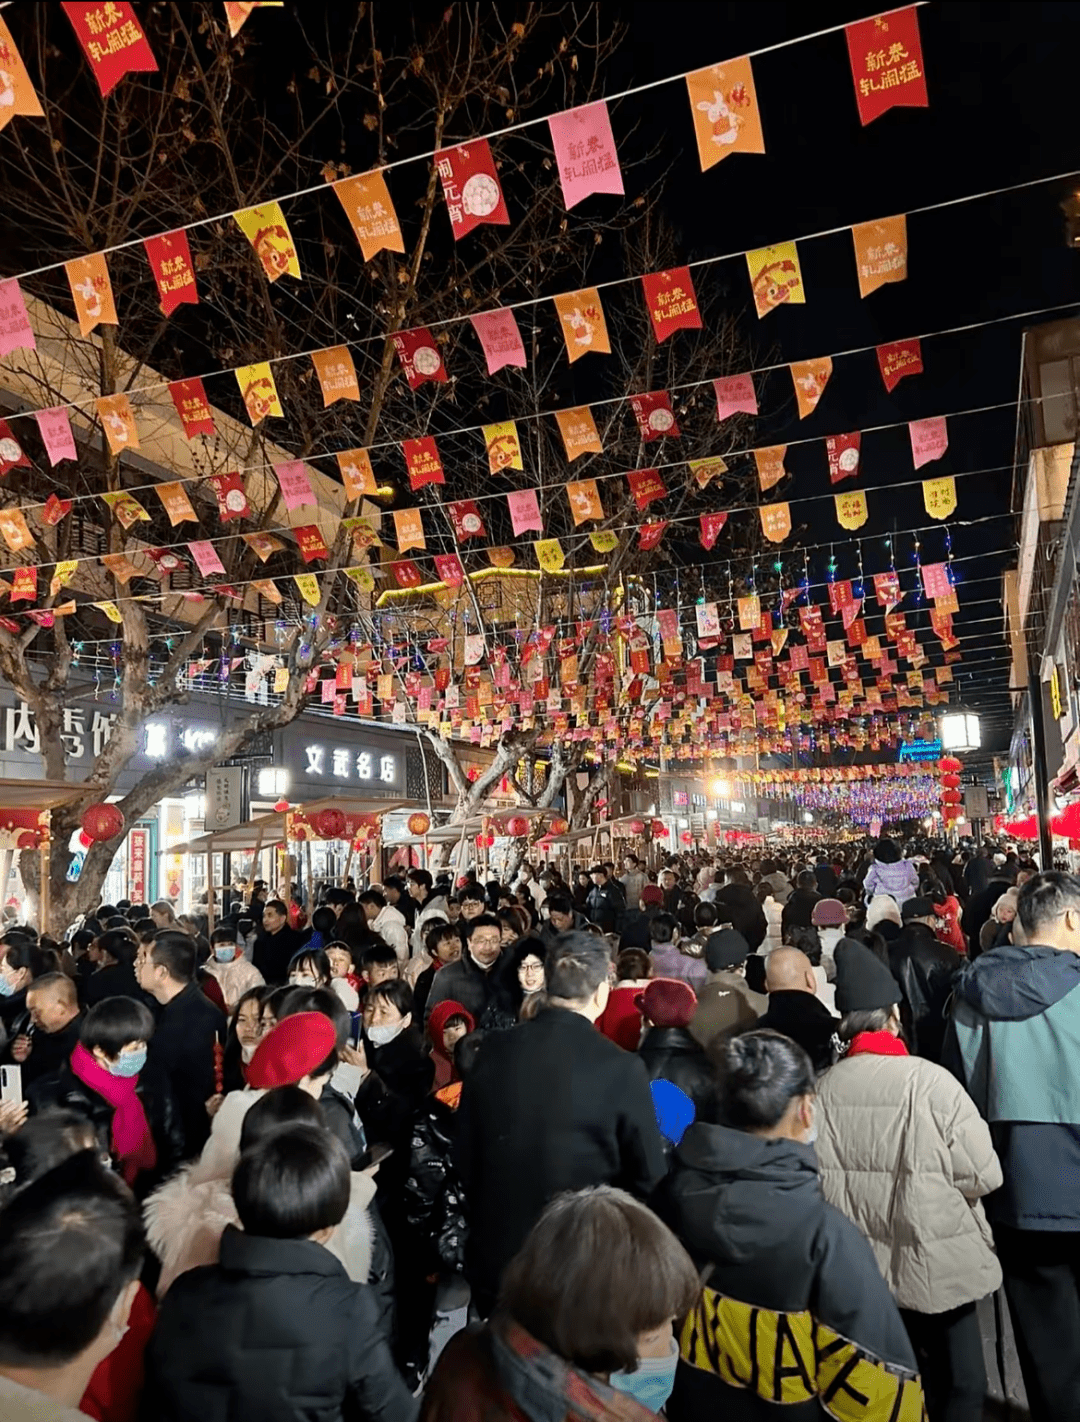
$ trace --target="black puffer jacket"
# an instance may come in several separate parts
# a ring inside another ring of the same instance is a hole
[[[653,1026],[647,1032],[638,1049],[638,1054],[645,1063],[650,1081],[660,1079],[670,1082],[685,1092],[695,1106],[696,1120],[715,1120],[715,1073],[702,1046],[687,1028]]]
[[[406,1220],[410,1228],[416,1231],[429,1252],[430,1272],[440,1269],[461,1273],[464,1269],[467,1232],[464,1193],[451,1159],[455,1133],[456,1113],[452,1106],[435,1095],[418,1114],[413,1126],[409,1157],[409,1171],[403,1187]],[[456,1086],[446,1090],[456,1091]]]
[[[368,1422],[413,1422],[419,1408],[395,1369],[370,1290],[349,1280],[341,1263],[322,1246],[310,1240],[277,1240],[251,1236],[229,1225],[222,1236],[219,1263],[187,1271],[174,1282],[163,1301],[147,1352],[143,1416],[159,1422],[278,1422],[339,1422],[358,1413]]]
[[[954,950],[937,939],[927,925],[909,922],[895,940],[888,944],[889,966],[902,991],[901,1015],[905,1038],[912,1053],[940,1064],[948,1019],[947,1010],[956,977],[965,960]]]

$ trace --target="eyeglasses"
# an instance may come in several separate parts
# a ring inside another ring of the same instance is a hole
[[[478,948],[502,948],[502,943],[501,934],[497,935],[485,934],[476,934],[470,940],[470,946]]]

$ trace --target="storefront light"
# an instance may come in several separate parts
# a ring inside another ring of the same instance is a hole
[[[958,711],[943,715],[940,722],[940,738],[942,749],[947,752],[961,753],[978,749],[981,745],[981,728],[979,715],[973,713]]]
[[[273,800],[283,797],[288,791],[290,780],[289,771],[282,767],[271,766],[261,768],[258,773],[257,787],[260,798]]]

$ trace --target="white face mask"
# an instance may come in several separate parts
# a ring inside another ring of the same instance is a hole
[[[405,1029],[405,1021],[401,1021],[396,1024],[390,1025],[373,1025],[365,1029],[367,1038],[374,1047],[381,1047],[387,1045],[398,1037]]]
[[[317,980],[310,975],[294,974],[289,979],[289,985],[308,988],[314,988],[318,986]]]

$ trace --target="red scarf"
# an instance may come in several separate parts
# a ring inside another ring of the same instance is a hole
[[[887,1030],[858,1033],[852,1040],[845,1056],[849,1057],[864,1054],[895,1056],[908,1056],[909,1052],[904,1042]]]
[[[104,1099],[113,1108],[112,1129],[113,1148],[121,1164],[121,1174],[128,1185],[133,1183],[140,1170],[153,1169],[157,1162],[156,1150],[142,1103],[137,1094],[138,1077],[123,1078],[112,1075],[99,1064],[88,1049],[79,1042],[72,1053],[71,1067],[75,1076]]]

